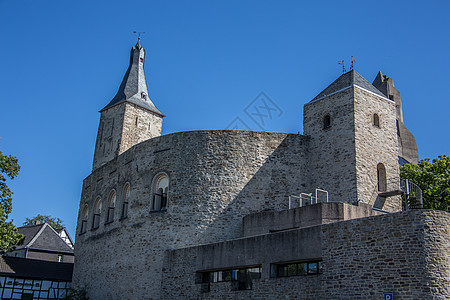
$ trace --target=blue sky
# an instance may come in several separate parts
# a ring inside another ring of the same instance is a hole
[[[82,181],[91,171],[100,110],[114,97],[128,65],[130,47],[136,43],[135,31],[144,31],[141,41],[147,52],[145,69],[151,99],[164,114],[163,134],[180,131],[204,129],[225,129],[237,118],[253,130],[262,130],[244,111],[262,91],[278,106],[279,111],[262,126],[264,130],[294,133],[302,132],[302,107],[342,73],[338,60],[344,59],[348,69],[352,54],[356,59],[355,69],[371,83],[379,70],[393,79],[402,96],[405,124],[416,137],[421,159],[450,153],[449,115],[450,107],[448,88],[450,81],[450,1],[307,1],[74,1],[58,0],[40,1],[0,0],[0,84],[1,90],[0,151],[17,156],[22,167],[20,175],[9,183],[14,192],[12,220],[20,226],[25,218],[39,214],[48,214],[62,219],[74,237]]]

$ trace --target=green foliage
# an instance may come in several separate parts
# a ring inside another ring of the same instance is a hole
[[[23,239],[23,235],[19,234],[12,221],[7,221],[8,217],[12,209],[12,192],[9,188],[6,183],[7,178],[14,179],[18,174],[20,170],[17,158],[10,155],[4,155],[0,150],[0,253],[4,253],[13,249],[15,244],[16,244]]]
[[[424,202],[424,208],[431,209],[450,211],[450,157],[445,155],[440,155],[437,159],[433,159],[431,163],[429,158],[420,161],[417,165],[407,164],[401,168],[400,173],[402,178],[408,179],[415,183],[422,189]]]
[[[68,295],[63,299],[66,300],[89,300],[89,298],[87,295],[87,293],[86,288],[76,289],[71,288]]]
[[[23,225],[33,225],[40,222],[41,223],[48,223],[53,229],[57,230],[61,229],[65,227],[62,220],[58,218],[52,217],[48,215],[42,215],[38,214],[38,215],[32,218],[26,218],[25,223],[24,221]]]

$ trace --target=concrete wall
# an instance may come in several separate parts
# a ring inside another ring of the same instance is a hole
[[[323,224],[377,215],[382,214],[375,211],[368,205],[360,202],[358,206],[342,203],[322,203],[281,211],[270,211],[251,214],[243,218],[243,235],[244,237],[269,233],[284,230],[301,228]]]
[[[450,213],[439,211],[417,210],[363,218],[252,237],[203,246],[168,251],[165,262],[162,299],[383,299],[384,294],[392,293],[395,299],[448,299],[450,295],[450,253],[448,248],[450,243]],[[245,266],[249,263],[262,266],[262,277],[253,281],[253,290],[236,291],[230,282],[210,283],[210,292],[201,292],[202,284],[195,284],[196,272],[209,269],[220,269]],[[316,258],[323,259],[323,274],[282,278],[270,278],[270,263],[307,260]]]
[[[160,286],[163,250],[221,241],[240,237],[242,233],[242,217],[251,213],[266,210],[279,210],[287,208],[289,195],[309,189],[306,164],[306,150],[309,139],[301,135],[242,131],[198,131],[177,133],[159,137],[140,143],[115,159],[96,170],[84,180],[78,222],[77,235],[81,228],[81,213],[86,204],[89,208],[88,231],[84,234],[77,236],[75,249],[76,261],[74,273],[74,286],[86,286],[94,299],[121,299],[126,294],[130,299],[145,298],[158,299],[161,291],[154,286]],[[155,175],[162,171],[167,173],[170,179],[167,211],[150,212],[152,181]],[[119,220],[121,212],[123,188],[128,181],[131,187],[129,213],[126,219]],[[117,194],[114,222],[106,224],[107,197],[114,188]],[[103,200],[100,228],[91,230],[94,202],[98,196]],[[135,282],[132,286],[122,282]]]

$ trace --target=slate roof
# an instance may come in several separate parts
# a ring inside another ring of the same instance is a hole
[[[18,228],[18,232],[25,236],[23,241],[20,245],[16,245],[16,250],[26,248],[31,249],[35,249],[60,252],[69,253],[73,253],[73,249],[67,244],[51,226],[46,223],[43,224],[23,226]]]
[[[44,224],[33,225],[29,225],[20,227],[18,227],[18,231],[19,233],[24,235],[24,239],[22,243],[20,245],[16,245],[15,249],[21,249],[26,247],[39,232],[43,227],[46,224],[42,223]]]
[[[309,102],[313,102],[316,100],[329,95],[342,89],[355,85],[370,91],[376,94],[385,98],[386,96],[371,84],[364,78],[358,73],[354,70],[352,70],[342,75],[338,78],[320,93],[312,100]]]
[[[131,50],[130,57],[130,64],[128,68],[117,93],[113,99],[100,111],[103,111],[114,106],[125,102],[129,102],[164,117],[164,116],[156,107],[150,99],[148,92],[144,71],[145,51],[140,44],[140,39],[137,43]]]
[[[57,280],[66,281],[72,281],[73,263],[52,262],[14,257],[0,256],[0,275],[15,277],[39,279]]]

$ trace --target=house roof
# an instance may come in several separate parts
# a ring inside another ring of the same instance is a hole
[[[320,99],[343,89],[355,85],[374,93],[386,99],[386,96],[380,91],[371,84],[357,72],[354,70],[352,70],[343,74],[339,77],[337,79],[321,92],[312,100],[309,102],[313,102],[316,100]]]
[[[18,228],[18,232],[25,236],[23,241],[20,245],[16,245],[16,250],[25,248],[30,249],[42,250],[69,253],[73,253],[73,250],[61,237],[49,224],[45,223],[43,224],[23,226]]]
[[[53,280],[72,281],[73,263],[52,262],[14,257],[0,256],[0,275],[15,277]]]
[[[106,106],[100,111],[103,111],[117,105],[125,102],[129,102],[152,112],[163,117],[165,116],[159,111],[151,100],[149,96],[144,72],[145,50],[141,45],[139,39],[137,43],[131,50],[130,57],[130,63],[128,68],[117,93],[107,106]]]

